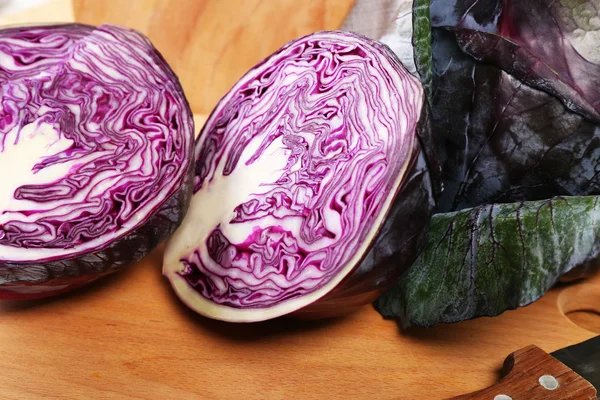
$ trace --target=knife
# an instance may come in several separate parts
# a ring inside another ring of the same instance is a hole
[[[464,400],[468,399],[479,400],[576,400],[584,399],[589,400],[599,399],[596,388],[600,389],[600,335],[584,342],[558,350],[549,354],[533,344],[510,354],[505,360],[503,370],[503,377],[500,382],[490,387],[473,393],[451,398],[451,400]]]

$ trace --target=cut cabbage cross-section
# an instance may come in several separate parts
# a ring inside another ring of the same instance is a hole
[[[192,188],[193,121],[189,107],[176,77],[158,52],[144,36],[130,29],[107,25],[96,28],[84,25],[67,24],[3,29],[0,35],[0,298],[16,299],[42,297],[72,289],[142,257],[174,231],[186,211]]]
[[[180,298],[200,314],[228,321],[257,321],[275,317],[298,310],[320,299],[325,309],[305,309],[310,313],[328,315],[340,314],[371,300],[403,271],[415,257],[433,202],[427,165],[417,133],[426,117],[423,91],[417,79],[409,74],[387,47],[358,35],[341,32],[319,32],[291,42],[247,73],[220,102],[207,121],[196,143],[194,193],[188,213],[166,248],[163,270]],[[338,297],[351,297],[343,306]]]

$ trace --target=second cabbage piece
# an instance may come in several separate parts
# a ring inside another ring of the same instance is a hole
[[[437,214],[433,217],[426,250],[394,289],[382,296],[375,304],[383,315],[399,319],[403,325],[429,326],[442,322],[455,322],[485,315],[490,316],[536,301],[565,273],[576,267],[592,267],[600,251],[597,199],[600,190],[599,177],[600,165],[599,115],[600,40],[598,36],[600,9],[598,1],[504,0],[433,0],[431,4],[432,38],[432,112],[444,187]],[[428,50],[421,40],[414,49],[417,55]]]
[[[433,184],[429,168],[434,162],[422,143],[430,143],[428,112],[422,87],[386,46],[358,35],[342,32],[319,32],[291,42],[250,70],[223,98],[209,117],[196,142],[194,194],[185,220],[168,243],[164,258],[163,271],[181,300],[198,313],[216,319],[238,322],[259,321],[299,311],[305,317],[323,317],[344,314],[374,300],[415,260],[423,244],[425,228],[434,205]]]

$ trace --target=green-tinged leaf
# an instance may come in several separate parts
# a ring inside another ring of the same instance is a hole
[[[400,280],[396,286],[376,301],[376,308],[385,317],[398,319],[404,328],[413,325],[427,327],[440,323],[451,323],[483,316],[495,316],[507,310],[527,305],[537,300],[554,285],[560,276],[577,266],[586,265],[600,253],[600,217],[599,196],[580,197],[556,197],[552,199],[518,203],[486,205],[451,213],[436,214],[431,220],[426,248],[417,261]]]
[[[432,59],[432,44],[431,29],[430,6],[430,0],[414,0],[413,7],[413,33],[412,40],[414,48],[414,58],[417,70],[429,101],[431,99],[432,91],[432,72],[433,68]]]

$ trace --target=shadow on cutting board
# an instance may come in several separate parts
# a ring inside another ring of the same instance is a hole
[[[40,308],[59,307],[69,313],[71,307],[103,307],[103,300],[128,306],[137,302],[143,302],[146,309],[156,309],[163,319],[171,315],[180,321],[191,324],[200,330],[208,331],[212,335],[226,338],[233,341],[258,341],[275,336],[282,337],[320,331],[326,334],[334,327],[341,325],[353,325],[357,324],[371,326],[383,324],[394,326],[394,321],[385,321],[372,309],[370,313],[360,312],[337,318],[322,320],[303,320],[287,317],[261,322],[245,324],[235,324],[212,320],[201,316],[189,308],[176,296],[169,283],[162,275],[162,258],[164,246],[160,246],[139,262],[101,278],[97,281],[72,292],[44,299],[25,301],[0,301],[0,313],[17,313],[31,311]],[[600,285],[600,274],[584,280],[560,284],[552,290],[552,296],[558,296],[561,314],[573,323],[592,332],[600,333]],[[469,347],[472,340],[469,330],[472,321],[465,321],[457,324],[441,325],[431,328],[413,328],[403,331],[397,328],[397,334],[413,342],[441,348],[450,343],[465,349]],[[504,330],[509,329],[507,321],[501,316],[491,318],[487,326],[489,330],[483,332],[479,330],[478,335],[493,336],[496,330]],[[509,328],[519,330],[524,321],[519,321],[519,317],[514,317],[516,323]]]
[[[94,282],[70,292],[47,298],[34,300],[0,301],[0,313],[18,313],[40,308],[62,306],[68,307],[94,301],[107,296],[119,296],[124,301],[130,300],[142,291],[141,287],[149,287],[160,292],[162,298],[152,300],[161,302],[188,321],[196,325],[203,330],[208,330],[212,334],[238,341],[250,341],[259,340],[274,335],[281,336],[317,330],[325,330],[326,327],[340,323],[351,316],[325,320],[316,320],[308,321],[282,317],[277,319],[261,322],[245,324],[223,322],[209,319],[198,314],[186,306],[176,295],[167,279],[162,277],[162,260],[164,245],[161,245],[142,260],[129,266],[101,278]],[[145,301],[145,297],[140,297],[138,301]],[[145,292],[142,296],[151,296]]]
[[[327,332],[327,328],[335,325],[344,323],[348,320],[354,318],[354,314],[330,319],[312,320],[307,320],[297,319],[285,316],[265,321],[249,323],[233,323],[210,319],[199,314],[194,311],[182,302],[171,288],[171,284],[165,278],[162,281],[164,288],[169,291],[169,296],[173,303],[173,307],[183,314],[185,318],[200,326],[202,329],[210,331],[211,334],[226,338],[230,340],[247,342],[263,340],[276,336],[280,337],[288,335],[296,335],[311,331],[320,331]]]
[[[20,312],[35,308],[41,308],[47,306],[53,305],[57,303],[75,301],[82,301],[87,298],[95,296],[102,291],[107,290],[118,281],[123,279],[127,279],[127,276],[134,274],[136,269],[141,267],[136,262],[135,264],[99,277],[97,280],[69,292],[63,293],[50,297],[32,300],[0,300],[0,312],[4,313],[11,312]]]
[[[210,319],[202,316],[196,313],[180,301],[176,299],[181,312],[185,313],[186,317],[208,330],[213,334],[233,340],[246,342],[251,341],[257,341],[276,336],[295,335],[311,331],[322,331],[326,333],[328,327],[338,324],[344,323],[346,319],[353,317],[351,316],[339,317],[334,319],[318,320],[300,320],[287,317],[282,317],[265,321],[250,323],[232,323]]]

